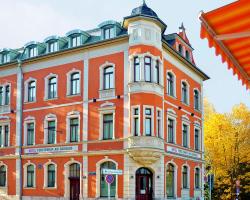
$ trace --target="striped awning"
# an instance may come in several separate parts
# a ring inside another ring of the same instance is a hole
[[[201,30],[200,35],[202,39],[207,39],[210,48],[214,46],[216,56],[221,55],[222,63],[226,62],[228,66],[228,69],[232,69],[234,75],[237,75],[239,80],[241,80],[243,85],[250,89],[250,0],[240,0],[235,2],[211,11],[206,13],[202,12],[200,16],[201,24]]]

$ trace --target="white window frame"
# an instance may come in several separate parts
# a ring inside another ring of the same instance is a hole
[[[172,71],[174,70],[167,70],[166,75],[166,92],[168,96],[172,97],[177,98],[176,91],[176,76],[174,72]],[[174,94],[173,95],[175,96],[170,95],[168,92],[168,81],[167,76],[168,78],[168,73],[170,73],[173,77],[173,82],[174,80],[173,85],[174,88],[173,89]]]
[[[197,165],[197,166],[194,167],[194,190],[201,190],[202,186],[202,178],[201,171],[202,173],[201,168],[201,167]],[[195,175],[196,169],[199,169],[199,188],[196,188],[195,185]]]
[[[55,144],[57,144],[57,119],[56,115],[52,114],[49,114],[45,116],[44,123],[44,144],[48,144],[48,122],[51,121],[55,121]]]
[[[23,174],[24,174],[23,181],[23,187],[29,189],[35,189],[36,187],[36,166],[35,164],[30,162],[30,160],[28,160],[28,162],[23,165],[23,171],[24,169]],[[34,186],[32,187],[27,187],[27,168],[29,165],[33,165],[34,169]]]
[[[44,184],[43,189],[57,189],[57,165],[56,163],[51,161],[50,159],[48,162],[44,164]],[[48,166],[51,164],[55,165],[55,187],[48,187]]]
[[[31,77],[27,79],[24,83],[24,102],[27,103],[32,103],[36,102],[37,98],[36,99],[37,95],[37,80],[34,78]],[[35,81],[36,91],[35,96],[35,100],[31,102],[28,101],[28,87],[30,82],[33,82],[31,81]]]
[[[7,83],[0,85],[3,89],[3,93],[2,106],[1,104],[0,102],[0,107],[3,106],[10,106],[11,104],[11,84],[10,83]],[[6,105],[6,87],[9,86],[9,94],[10,92],[9,104]]]
[[[170,161],[166,163],[165,166],[165,172],[167,172],[167,168],[169,164],[172,164],[173,165],[175,170],[174,171],[174,183],[175,181],[174,188],[174,198],[176,198],[177,194],[177,189],[178,183],[177,185],[178,180],[177,175],[178,177],[178,166],[175,162],[171,161]],[[166,177],[165,175],[165,181],[164,179],[165,183],[165,193],[166,191]],[[166,196],[167,198],[167,193]]]
[[[190,122],[189,118],[185,115],[183,115],[182,118],[182,135],[181,133],[182,137],[182,147],[186,148],[190,148]],[[186,130],[188,130],[187,137],[187,147],[184,147],[183,144],[183,125],[186,125],[188,129]]]
[[[73,143],[71,142],[70,141],[70,120],[73,119],[77,118],[78,120],[78,139],[77,139],[78,141],[76,142],[80,142],[80,126],[81,128],[80,124],[81,120],[80,116],[80,112],[78,111],[71,111],[73,112],[69,112],[67,115],[66,120],[66,143]]]
[[[164,138],[163,135],[163,118],[162,109],[158,107],[156,107],[156,134],[158,134],[158,131],[159,133],[160,134],[155,136],[163,139]],[[158,130],[159,130],[158,123],[158,119],[160,122],[160,132]],[[158,116],[158,112],[160,112],[160,116]]]
[[[51,73],[44,78],[45,84],[45,95],[44,100],[53,100],[58,98],[58,91],[59,93],[58,88],[58,83],[59,85],[58,79],[58,75],[56,74]],[[56,89],[57,93],[55,98],[51,99],[48,98],[48,89],[49,79],[52,78],[55,77],[57,80],[57,85]]]
[[[0,145],[0,148],[6,148],[10,147],[10,134],[11,130],[10,127],[11,129],[10,125],[10,121],[9,120],[7,121],[2,121],[4,122],[0,121],[0,126],[2,126],[2,141],[3,143],[1,147]],[[5,140],[5,126],[8,126],[9,131],[8,135],[9,133],[8,138],[8,145],[6,146],[4,146]]]
[[[115,81],[116,77],[115,75],[115,71],[116,67],[115,69],[115,64],[108,61],[107,61],[99,67],[99,78],[100,82],[99,85],[99,89],[100,91],[104,90],[104,83],[103,85],[104,81],[104,69],[109,66],[113,67],[114,83],[113,82],[114,88],[108,89],[109,90],[114,90],[116,88]]]
[[[28,48],[28,57],[31,58],[39,56],[38,55],[38,49],[36,45],[33,46],[33,45],[29,47]],[[33,54],[31,57],[31,52],[33,48],[34,50],[33,49]]]
[[[139,124],[139,131],[138,136],[141,136],[141,116],[140,105],[134,105],[136,106],[131,106],[131,115],[132,113],[131,122],[131,135],[134,136],[135,136],[134,133],[135,129],[134,131],[134,119],[137,118],[138,118]],[[135,116],[134,112],[135,109],[138,109],[138,113],[140,114],[136,115]]]
[[[154,106],[147,105],[143,105],[143,123],[144,121],[143,126],[143,135],[146,136],[146,132],[144,131],[146,131],[145,126],[146,120],[145,120],[146,118],[145,111],[147,108],[151,109],[151,116],[146,116],[151,118],[151,137],[154,136],[155,136],[154,129]]]
[[[194,123],[194,150],[197,151],[201,151],[201,128],[198,124]],[[198,150],[195,149],[195,130],[198,130],[199,132],[198,142],[199,142],[198,146]]]
[[[152,55],[150,52],[145,52],[147,53],[139,54],[134,54],[129,57],[130,63],[130,75],[129,81],[131,83],[136,81],[135,80],[134,73],[134,61],[135,57],[138,57],[139,61],[140,73],[140,80],[135,82],[137,82],[145,82],[145,57],[150,57],[151,59],[151,82],[147,82],[148,83],[152,83],[157,84],[156,81],[156,71],[155,69],[156,61],[159,61],[159,85],[162,86],[163,86],[163,76],[162,78],[163,70],[163,62],[161,58],[162,57]]]
[[[190,190],[190,166],[187,164],[183,164],[181,170],[182,168],[181,173],[181,189],[184,190]],[[183,169],[185,165],[187,168],[187,188],[183,188]]]
[[[0,191],[2,188],[5,192],[6,189],[6,193],[7,195],[8,181],[8,165],[1,161],[0,162],[0,167],[5,166],[6,172],[6,179],[5,186],[0,186]]]
[[[194,105],[194,109],[198,111],[202,110],[201,109],[201,94],[198,88],[194,88],[193,93]],[[199,92],[198,93],[198,108],[199,109],[195,108],[195,91]]]
[[[190,105],[190,86],[187,80],[181,80],[181,102],[186,105]],[[187,87],[187,103],[184,102],[182,98],[183,98],[182,87],[182,83],[186,83]]]
[[[47,53],[51,53],[59,51],[59,44],[58,40],[56,40],[52,39],[52,40],[47,41]],[[51,45],[55,46],[53,47],[53,51],[51,51],[50,46]]]
[[[173,138],[174,136],[173,140],[173,144],[176,144],[176,132],[177,128],[176,130],[177,124],[177,116],[176,112],[172,109],[168,109],[167,112],[167,124],[166,122],[167,126],[167,141],[169,144],[168,137],[168,119],[170,119],[174,121],[174,133]],[[171,142],[170,144],[172,144]]]
[[[102,104],[98,110],[99,110],[99,140],[103,140],[103,116],[106,114],[113,114],[113,135],[112,140],[116,139],[115,138],[115,112],[116,108],[113,103],[106,103]]]
[[[81,70],[80,70],[73,68],[72,70],[68,72],[66,76],[67,76],[67,96],[80,96],[82,92],[81,91],[81,81],[82,79],[81,74]],[[79,73],[79,78],[80,76],[79,83],[80,93],[78,94],[71,94],[71,75],[75,73]]]
[[[30,116],[29,116],[25,118],[24,121],[24,145],[27,146],[27,140],[28,136],[27,127],[29,126],[26,126],[30,123],[34,123],[34,142],[32,146],[36,144],[35,140],[36,138],[36,122],[34,117]]]

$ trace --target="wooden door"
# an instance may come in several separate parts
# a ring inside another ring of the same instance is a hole
[[[152,200],[152,176],[150,175],[137,175],[136,178],[136,200]]]
[[[79,200],[80,192],[80,179],[78,178],[70,178],[70,200]]]

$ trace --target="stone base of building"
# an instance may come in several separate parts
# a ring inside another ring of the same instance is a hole
[[[62,197],[40,197],[28,196],[24,196],[23,195],[22,200],[67,200],[70,198]],[[0,196],[0,200],[17,200],[20,199],[16,196]],[[155,200],[184,200],[184,198],[153,198]],[[80,198],[80,200],[108,200],[108,198]],[[109,200],[134,200],[137,198],[112,198]],[[185,198],[185,200],[197,200],[197,198],[193,198],[189,197],[191,198]],[[204,198],[200,198],[199,200],[204,200]]]

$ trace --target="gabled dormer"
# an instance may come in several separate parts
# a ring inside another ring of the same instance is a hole
[[[0,64],[3,64],[11,62],[17,58],[20,54],[18,51],[10,49],[5,48],[1,50],[0,51]]]
[[[23,57],[24,59],[28,59],[31,58],[36,57],[44,53],[46,49],[46,45],[42,43],[34,42],[36,41],[32,41],[28,43],[24,46],[24,52]]]
[[[192,53],[194,49],[192,47],[187,36],[185,26],[184,28],[183,22],[180,28],[179,26],[179,33],[175,33],[166,35],[164,35],[164,38],[170,46],[177,51],[180,55],[193,64],[195,64]]]
[[[107,21],[106,21],[98,25],[100,26],[98,26],[101,30],[101,38],[102,40],[114,38],[118,36],[122,29],[121,24],[115,21],[111,20]]]
[[[75,30],[70,31],[65,35],[67,36],[69,40],[68,45],[69,48],[80,46],[84,44],[88,39],[91,36],[88,33],[83,31],[79,29],[75,29]]]
[[[44,42],[46,45],[46,53],[51,53],[56,52],[65,48],[66,46],[67,48],[67,43],[68,41],[64,38],[62,38],[58,36],[52,35],[54,36],[50,36],[45,39]]]

